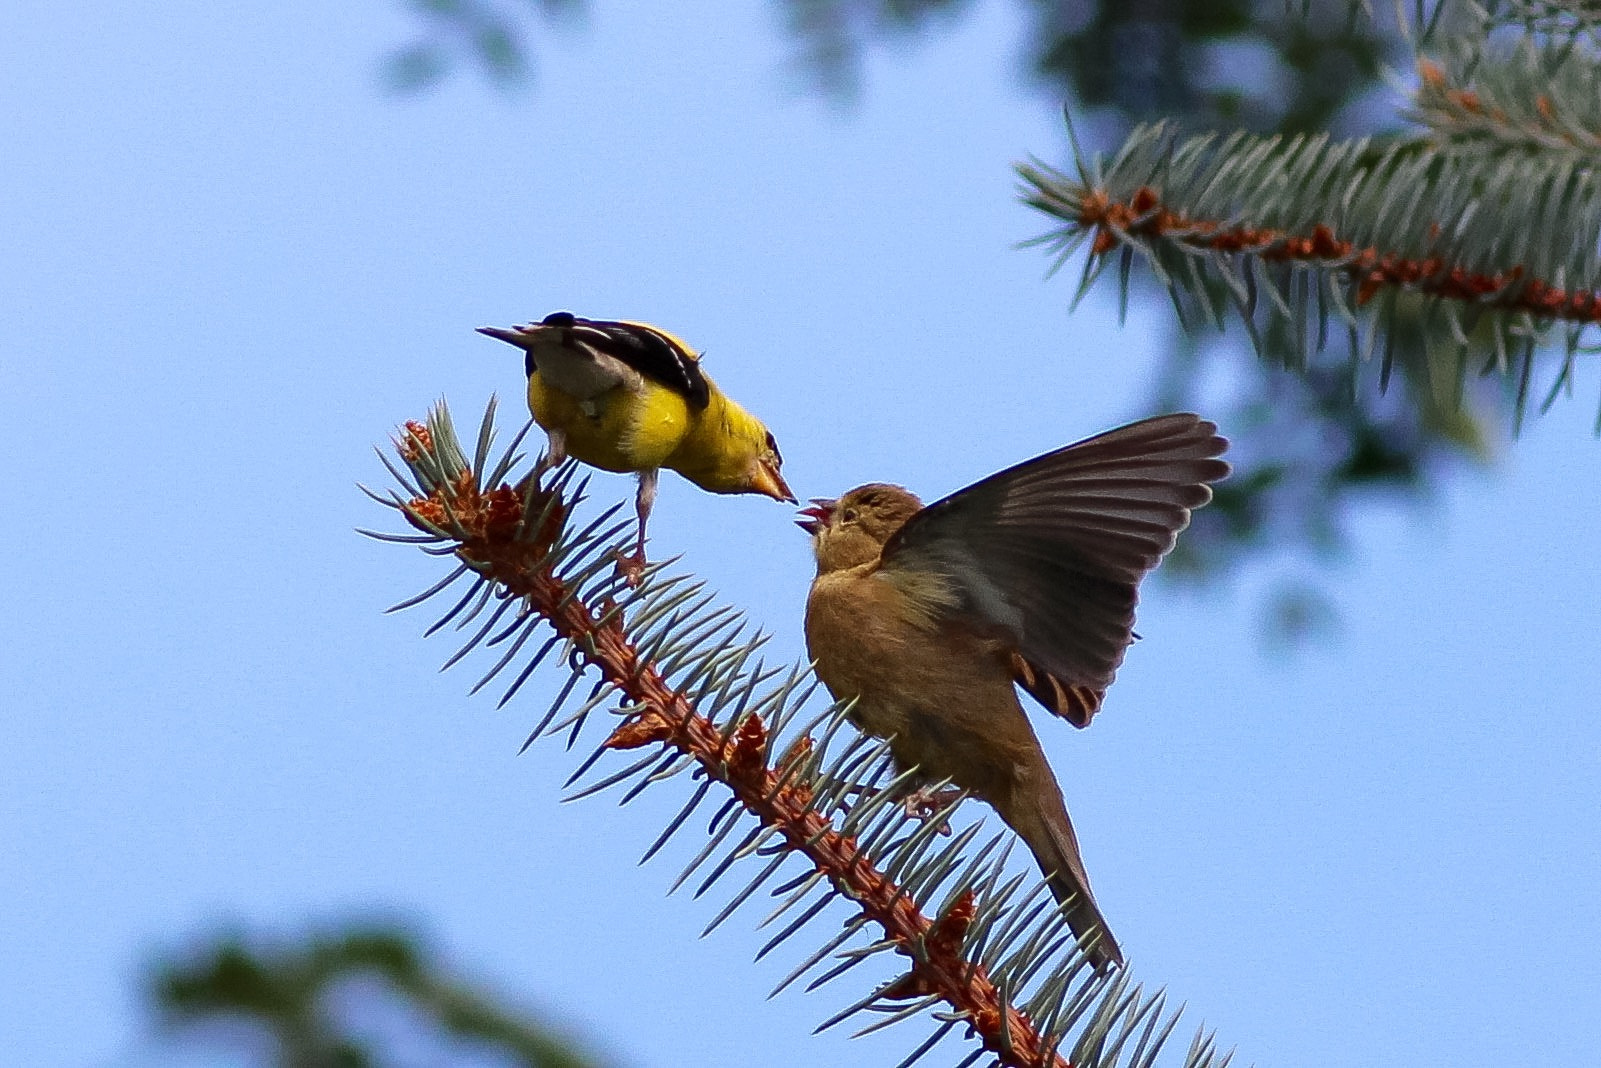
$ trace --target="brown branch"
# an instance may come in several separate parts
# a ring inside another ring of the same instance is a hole
[[[851,838],[841,834],[812,805],[811,786],[783,773],[810,752],[811,738],[803,738],[773,765],[768,764],[769,730],[758,715],[747,715],[730,736],[670,686],[653,664],[642,661],[614,604],[587,605],[554,572],[547,558],[565,518],[565,503],[556,502],[541,530],[530,536],[519,532],[526,492],[534,495],[529,514],[539,514],[551,496],[544,488],[503,485],[481,493],[472,472],[465,472],[446,496],[437,491],[406,503],[404,512],[416,526],[432,534],[447,528],[464,532],[456,555],[537,612],[640,711],[625,718],[605,744],[619,750],[661,743],[693,757],[708,777],[727,786],[741,804],[765,826],[777,828],[789,849],[804,855],[911,959],[911,969],[881,992],[887,999],[937,995],[966,1017],[970,1028],[999,1064],[1021,1068],[1071,1068],[1025,1014],[1005,1003],[984,968],[962,957],[963,938],[976,910],[972,891],[962,895],[942,918],[930,920]],[[432,447],[424,428],[412,422],[401,452]]]
[[[1078,224],[1096,231],[1091,246],[1093,255],[1105,255],[1119,246],[1125,235],[1161,238],[1224,253],[1247,252],[1270,261],[1297,261],[1344,273],[1357,281],[1357,302],[1364,305],[1383,287],[1401,287],[1433,296],[1576,323],[1601,323],[1601,294],[1593,290],[1568,290],[1529,276],[1521,265],[1489,276],[1438,257],[1412,258],[1373,247],[1357,248],[1353,242],[1340,239],[1329,226],[1320,223],[1308,234],[1246,226],[1227,227],[1213,221],[1197,220],[1163,206],[1156,191],[1143,186],[1124,204],[1100,189],[1087,192],[1078,211]]]

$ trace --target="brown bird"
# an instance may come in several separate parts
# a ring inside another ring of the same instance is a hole
[[[1098,970],[1122,963],[1122,953],[1095,903],[1063,797],[1013,684],[1080,728],[1096,713],[1131,640],[1138,583],[1162,558],[1229,468],[1219,457],[1228,446],[1214,424],[1189,413],[1139,421],[1019,464],[927,506],[901,486],[868,483],[835,500],[815,499],[799,524],[812,535],[818,570],[806,605],[805,638],[817,672],[836,700],[857,699],[850,716],[862,730],[890,740],[895,763],[931,783],[947,779],[990,804],[1031,850],[1075,933]]]

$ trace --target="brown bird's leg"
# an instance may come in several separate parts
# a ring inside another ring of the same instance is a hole
[[[646,561],[645,546],[647,522],[656,496],[659,472],[656,468],[640,472],[638,490],[636,496],[636,510],[638,518],[638,532],[635,553],[631,556],[617,553],[618,572],[628,581],[630,586],[637,586],[641,580]]]
[[[964,794],[961,788],[949,785],[940,787],[926,785],[912,788],[899,802],[908,819],[926,822]],[[854,795],[857,804],[884,791],[879,789],[853,785],[843,792],[840,807],[845,809],[844,799]],[[948,836],[952,831],[947,823],[942,825],[936,833]]]
[[[963,794],[961,788],[949,785],[942,787],[923,785],[909,792],[901,803],[908,818],[925,822],[933,818],[942,810],[959,799]],[[941,826],[936,833],[947,836],[952,832],[947,822]]]

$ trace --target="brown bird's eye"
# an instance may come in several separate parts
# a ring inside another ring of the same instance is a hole
[[[847,508],[842,512],[842,519],[846,522],[853,522],[858,518],[858,514],[855,509]]]

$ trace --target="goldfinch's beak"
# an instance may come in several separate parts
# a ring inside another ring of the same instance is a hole
[[[757,462],[749,488],[751,492],[760,493],[782,502],[794,504],[796,500],[777,468],[765,463]]]
[[[796,521],[797,526],[813,537],[826,525],[834,510],[837,501],[831,499],[815,498],[811,500],[811,507],[800,510],[800,514],[808,518]]]

